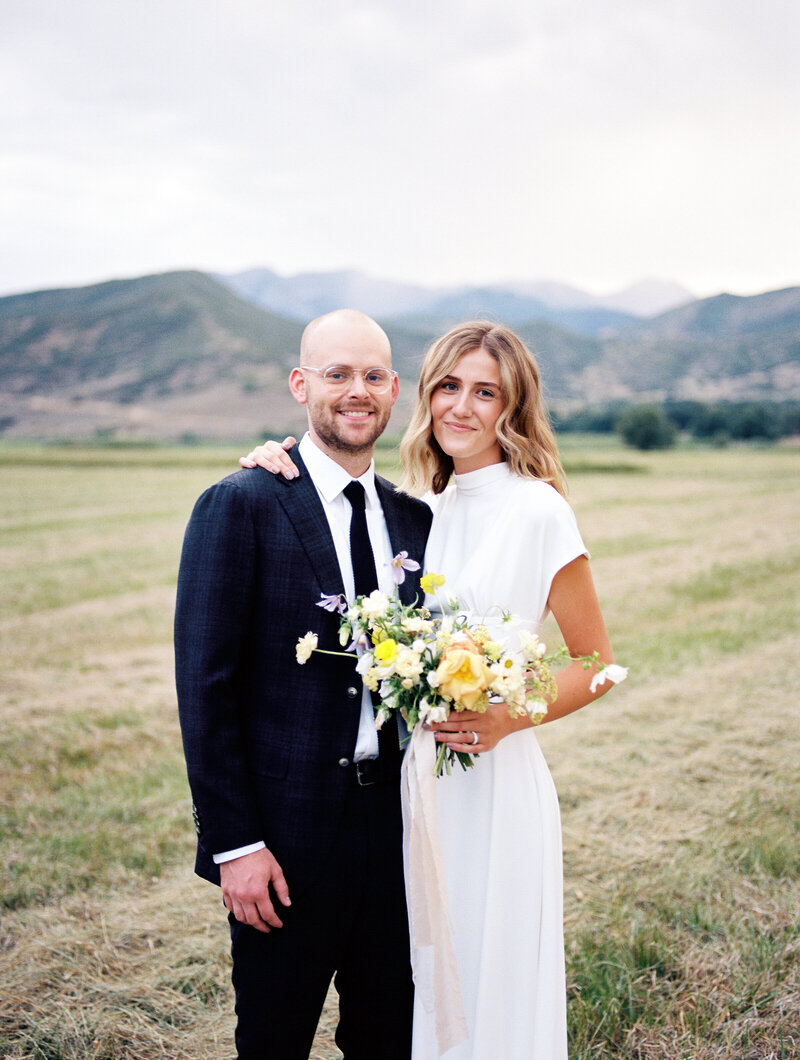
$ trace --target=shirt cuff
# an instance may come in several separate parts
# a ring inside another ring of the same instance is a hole
[[[238,858],[265,848],[266,844],[262,841],[229,851],[213,855],[213,860],[215,864],[220,864]]]

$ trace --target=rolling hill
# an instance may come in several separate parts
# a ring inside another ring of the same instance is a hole
[[[85,437],[100,432],[130,436],[178,437],[188,435],[228,437],[235,422],[242,421],[245,433],[283,422],[285,402],[271,398],[296,358],[302,326],[266,312],[246,302],[202,272],[181,272],[116,281],[81,288],[37,292],[0,299],[0,414],[7,436]]]
[[[239,370],[239,364],[292,363],[302,326],[266,313],[240,299],[206,275],[198,272],[180,272],[129,280],[119,280],[82,288],[35,292],[0,300],[0,385],[18,393],[59,392],[74,387],[124,403],[206,385],[212,377],[221,378]]]
[[[674,397],[707,401],[724,400],[800,399],[800,288],[796,287],[745,297],[723,294],[672,310],[652,320],[625,328],[614,340],[607,343],[604,366],[609,378],[625,377],[634,392],[650,391],[654,397]]]

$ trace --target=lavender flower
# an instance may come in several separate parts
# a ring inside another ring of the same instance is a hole
[[[341,616],[347,609],[347,605],[344,599],[341,595],[328,595],[321,593],[321,599],[317,602],[316,606],[320,607],[331,613],[338,612]]]
[[[391,563],[392,573],[395,584],[400,585],[405,581],[406,571],[412,572],[420,569],[420,565],[417,561],[408,558],[408,552],[404,550],[400,552],[392,559]]]

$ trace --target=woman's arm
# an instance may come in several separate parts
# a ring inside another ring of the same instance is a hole
[[[613,663],[613,653],[595,588],[588,558],[581,556],[569,563],[555,575],[547,602],[572,656],[590,655],[597,651],[601,666]],[[557,675],[558,696],[549,707],[543,722],[550,722],[574,712],[604,694],[610,687],[610,682],[598,685],[594,693],[589,687],[597,668],[584,669],[582,662],[576,660]]]

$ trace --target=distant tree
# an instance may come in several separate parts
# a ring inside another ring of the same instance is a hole
[[[772,441],[788,435],[800,433],[800,406],[795,402],[764,402],[758,403],[725,402],[712,405],[700,405],[691,428],[694,438],[716,442],[721,438],[740,441]]]
[[[800,405],[792,403],[788,403],[781,411],[780,420],[781,436],[800,435]]]
[[[780,416],[776,407],[763,404],[752,403],[736,407],[731,418],[730,434],[734,439],[747,440],[763,440],[772,441],[778,438],[781,432]]]
[[[676,428],[660,407],[653,405],[639,405],[627,409],[617,420],[617,430],[627,445],[642,450],[664,449],[672,447],[675,443],[677,436]]]
[[[708,407],[697,401],[675,399],[665,402],[663,407],[666,415],[679,431],[689,431],[693,430],[698,419]]]
[[[610,405],[584,406],[567,412],[550,409],[550,416],[553,427],[557,432],[614,433],[621,409],[619,404],[608,404]]]
[[[722,405],[717,404],[713,405],[701,405],[696,415],[692,429],[693,435],[699,439],[718,439],[724,436],[730,437],[731,418],[729,408]]]
[[[721,447],[733,441],[773,441],[782,437],[800,434],[800,402],[734,402],[726,401],[707,403],[691,400],[669,399],[659,406],[652,405],[628,406],[613,402],[568,409],[550,409],[553,428],[559,433],[575,432],[602,433],[633,431],[637,437],[625,441],[636,448],[663,448],[673,445],[676,438],[663,425],[664,419],[679,432],[690,433],[695,440]]]

